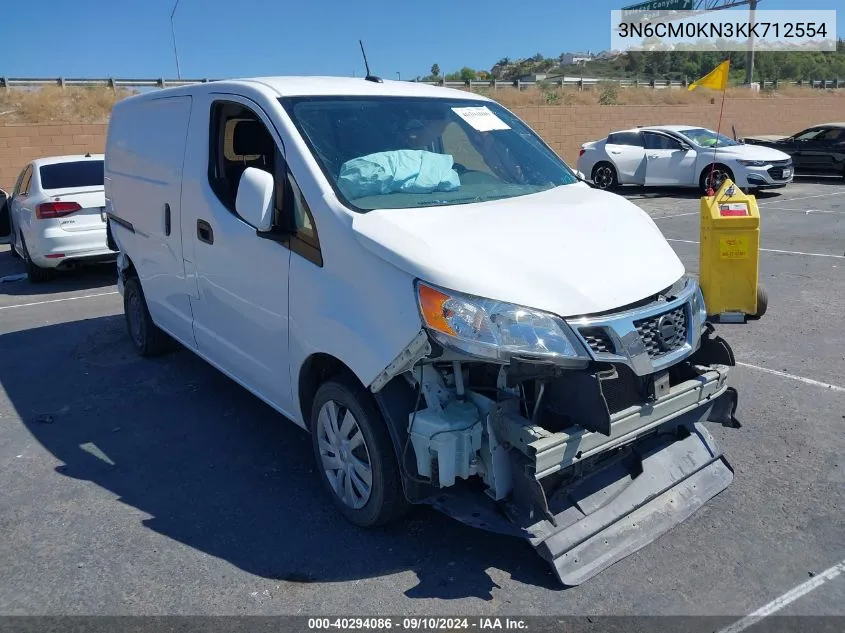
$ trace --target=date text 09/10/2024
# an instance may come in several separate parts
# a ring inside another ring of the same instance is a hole
[[[525,621],[517,618],[485,617],[470,618],[454,617],[413,617],[391,618],[378,617],[368,618],[353,617],[351,618],[308,618],[308,630],[356,630],[385,631],[390,630],[411,631],[494,630],[524,630],[528,628]]]

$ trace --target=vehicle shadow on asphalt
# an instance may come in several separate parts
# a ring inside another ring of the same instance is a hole
[[[497,584],[486,570],[497,569],[519,582],[560,589],[548,565],[525,542],[467,527],[425,507],[415,508],[409,517],[387,527],[367,531],[351,525],[335,510],[318,477],[308,435],[186,349],[155,359],[139,359],[127,339],[122,315],[96,318],[0,335],[0,357],[17,359],[0,367],[0,380],[20,419],[37,441],[62,462],[55,475],[91,482],[118,496],[113,509],[119,517],[124,503],[152,516],[142,522],[149,529],[260,577],[293,583],[339,582],[380,576],[410,570],[418,576],[418,584],[404,592],[410,598],[458,599],[472,597],[489,601]],[[44,367],[63,380],[53,381],[49,390],[32,377],[43,374]],[[109,543],[95,548],[112,557],[122,546]],[[132,514],[122,514],[122,521],[133,521]]]
[[[7,252],[5,256],[0,253],[0,279],[10,278],[10,281],[0,282],[0,295],[15,296],[48,295],[54,293],[97,289],[116,285],[116,269],[114,263],[99,264],[82,267],[76,270],[56,271],[50,280],[42,283],[32,284],[26,280],[24,265],[20,260],[15,260]]]

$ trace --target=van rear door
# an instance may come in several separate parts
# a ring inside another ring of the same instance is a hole
[[[114,217],[110,223],[115,239],[132,260],[141,282],[150,314],[155,323],[186,346],[195,349],[189,287],[186,280],[181,227],[181,205],[183,164],[192,103],[191,96],[183,95],[116,105],[109,128],[105,164],[107,211]]]

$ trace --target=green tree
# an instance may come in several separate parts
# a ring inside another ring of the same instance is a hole
[[[467,67],[463,67],[459,72],[460,80],[465,81],[470,81],[476,79],[476,72],[474,69]]]
[[[440,73],[440,68],[438,64],[434,63],[431,68],[431,75],[435,78],[439,77]]]

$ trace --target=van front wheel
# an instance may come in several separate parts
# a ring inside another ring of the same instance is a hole
[[[321,478],[338,509],[353,524],[363,527],[383,525],[399,517],[408,508],[404,495],[397,457],[385,423],[371,395],[351,377],[339,376],[324,383],[316,393],[310,421],[310,428],[313,448]]]
[[[124,291],[124,309],[128,333],[138,353],[144,357],[158,356],[168,349],[168,336],[152,322],[139,278],[132,276],[125,282]]]

